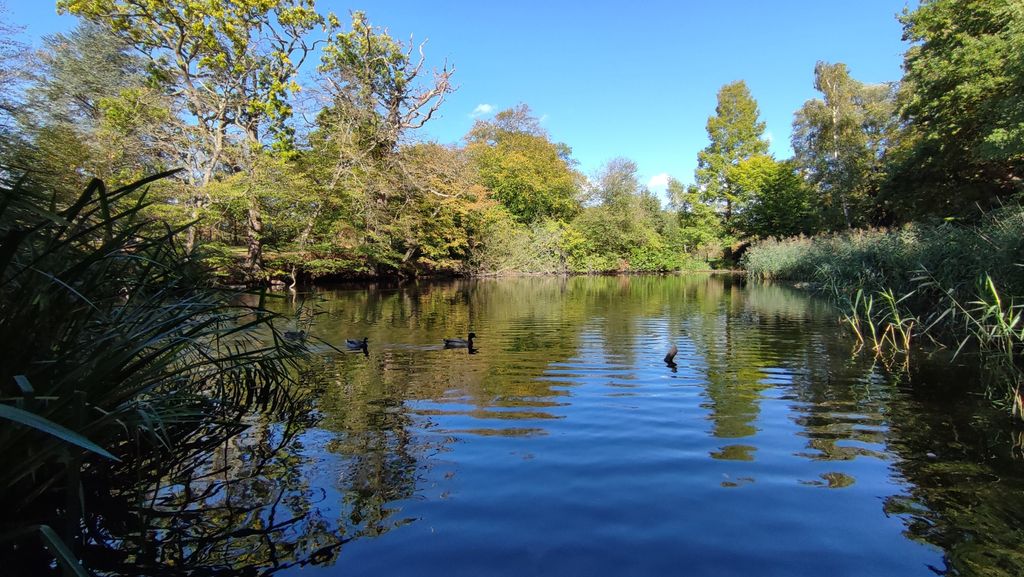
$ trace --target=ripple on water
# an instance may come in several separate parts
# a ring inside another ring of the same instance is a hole
[[[929,474],[960,483],[973,478],[996,496],[989,465],[979,456],[977,468],[956,475],[935,467],[922,455],[935,449],[931,437],[976,434],[943,423],[868,360],[854,357],[826,305],[779,286],[748,287],[717,277],[612,277],[489,281],[400,291],[336,296],[333,307],[351,312],[374,344],[367,359],[354,354],[338,358],[320,403],[325,416],[320,433],[338,440],[311,456],[322,472],[311,483],[335,496],[334,517],[350,519],[346,535],[363,535],[344,546],[335,568],[306,566],[302,574],[531,575],[618,575],[679,574],[680,568],[697,575],[926,575],[951,559],[929,542],[954,550],[957,524],[969,518],[929,485]],[[440,348],[440,337],[466,334],[470,329],[478,335],[479,354]],[[672,367],[662,359],[672,345],[678,348]],[[943,507],[957,512],[954,520],[935,513]]]

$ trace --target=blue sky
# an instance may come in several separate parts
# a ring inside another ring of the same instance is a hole
[[[494,112],[523,102],[529,105],[555,139],[570,144],[582,170],[590,175],[612,157],[624,156],[637,161],[642,179],[657,190],[664,174],[692,183],[697,152],[707,145],[706,120],[714,112],[716,93],[724,83],[745,79],[759,105],[777,159],[791,156],[789,142],[793,112],[817,94],[812,87],[815,61],[846,62],[855,78],[868,82],[899,80],[905,45],[896,15],[917,0],[841,0],[601,1],[518,0],[514,2],[472,2],[453,0],[366,0],[358,3],[318,0],[318,8],[343,15],[354,9],[364,10],[372,22],[400,38],[430,39],[425,49],[429,65],[440,67],[445,60],[456,66],[457,92],[449,97],[439,116],[423,129],[423,138],[457,143],[472,125],[474,109],[490,106]],[[25,38],[36,43],[42,35],[74,27],[74,17],[56,15],[54,3],[43,0],[6,0],[8,22],[26,26]]]

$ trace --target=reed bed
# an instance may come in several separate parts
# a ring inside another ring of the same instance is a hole
[[[883,358],[909,354],[912,341],[927,341],[933,345],[953,347],[960,354],[977,356],[977,362],[993,369],[1003,393],[998,395],[1013,414],[1024,417],[1024,398],[1021,394],[1021,384],[1024,380],[1024,321],[1020,320],[1024,285],[1024,207],[1011,205],[983,215],[972,223],[950,222],[910,225],[896,229],[858,230],[820,236],[762,240],[750,248],[745,257],[745,267],[752,278],[807,281],[831,296],[840,309],[841,321],[848,326],[860,345]]]

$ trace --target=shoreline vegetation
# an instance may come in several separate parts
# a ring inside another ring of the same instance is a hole
[[[209,16],[191,0],[152,2],[141,12],[122,0],[58,0],[57,10],[80,18],[76,29],[47,37],[35,52],[17,41],[17,28],[4,24],[11,37],[0,54],[0,72],[10,79],[0,97],[3,172],[15,178],[27,173],[66,207],[93,177],[117,188],[147,175],[184,167],[154,185],[146,215],[182,229],[181,244],[189,250],[201,244],[208,263],[225,282],[252,285],[309,283],[321,278],[414,278],[428,276],[550,272],[567,273],[662,271],[736,267],[746,246],[757,240],[904,225],[936,219],[971,219],[1021,194],[1024,175],[1024,119],[1021,112],[1021,15],[1014,1],[964,2],[927,0],[898,17],[910,46],[904,58],[904,79],[874,84],[859,81],[844,63],[817,62],[812,73],[818,95],[794,112],[791,159],[772,157],[756,99],[742,79],[723,85],[706,126],[709,144],[699,152],[692,185],[670,177],[664,200],[642,183],[637,163],[625,157],[612,158],[591,175],[581,173],[570,144],[556,140],[526,103],[479,116],[459,143],[443,144],[424,139],[422,129],[443,109],[456,86],[457,67],[447,62],[433,67],[424,43],[398,40],[358,10],[345,19],[303,0],[234,3]]]
[[[53,196],[25,180],[0,183],[0,334],[6,348],[0,364],[4,400],[0,405],[0,453],[9,465],[0,476],[0,506],[6,512],[0,529],[0,556],[28,575],[50,574],[54,565],[66,575],[87,576],[86,568],[106,574],[173,573],[160,559],[182,537],[199,546],[215,547],[232,525],[218,509],[231,510],[230,502],[211,508],[217,494],[229,494],[259,468],[271,466],[300,424],[309,419],[309,387],[299,386],[307,345],[284,337],[291,320],[265,310],[262,295],[216,289],[198,254],[184,250],[177,239],[181,231],[144,217],[148,205],[145,188],[170,175],[161,174],[112,191],[94,180],[67,209],[51,211]],[[246,463],[236,478],[210,475],[223,466],[216,459],[242,431],[261,421],[261,415],[284,423],[260,460]],[[208,562],[196,557],[195,566]]]
[[[810,288],[831,298],[840,309],[841,318],[862,345],[878,356],[891,362],[895,358],[907,359],[914,345],[945,348],[974,357],[973,363],[984,366],[1001,392],[997,395],[1013,415],[1024,419],[1024,396],[1020,390],[1024,380],[1024,304],[1015,297],[1024,293],[1024,207],[1014,203],[984,214],[974,222],[915,223],[892,229],[861,230],[816,236],[765,240],[751,246],[744,260],[750,278],[766,281],[779,280],[810,282]]]

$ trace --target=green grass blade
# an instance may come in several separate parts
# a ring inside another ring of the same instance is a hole
[[[119,459],[98,445],[81,435],[54,422],[33,413],[7,405],[0,404],[0,417],[30,427],[58,438],[64,441],[112,460],[119,461]]]
[[[71,570],[77,577],[92,577],[92,575],[85,569],[67,546],[52,528],[47,525],[40,525],[39,531],[47,548],[52,552],[62,567]]]

